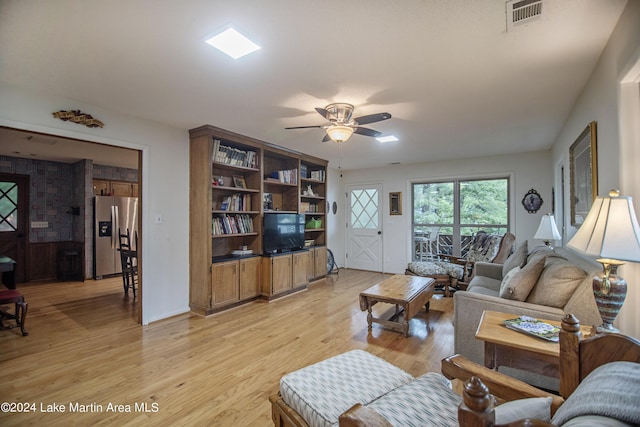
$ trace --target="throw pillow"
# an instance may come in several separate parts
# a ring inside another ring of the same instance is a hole
[[[536,284],[545,266],[545,258],[538,258],[538,259],[525,265],[513,278],[507,286],[505,286],[505,292],[500,292],[500,297],[513,300],[521,301],[525,301]]]
[[[563,308],[566,304],[577,288],[587,275],[586,271],[575,265],[571,264],[560,258],[552,258],[540,276],[537,283],[526,299],[527,302],[552,307]]]
[[[495,407],[495,424],[507,424],[525,418],[539,419],[548,422],[550,421],[550,411],[552,399],[550,396],[545,398],[532,398],[522,399],[506,402]]]
[[[517,274],[517,273],[521,271],[521,269],[518,265],[518,267],[513,268],[509,271],[507,273],[503,278],[500,286],[500,290],[499,295],[503,298],[507,298],[508,292],[508,288],[510,285],[513,279]]]
[[[526,264],[528,251],[528,242],[526,239],[516,250],[516,251],[507,258],[503,265],[503,270],[502,272],[504,278],[510,270],[516,267],[522,268]]]

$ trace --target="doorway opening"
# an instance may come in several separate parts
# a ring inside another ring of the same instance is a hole
[[[15,191],[11,186],[12,182],[22,180],[23,184],[16,200],[16,214],[22,213],[22,219],[17,222],[7,215],[0,241],[11,236],[14,242],[11,254],[18,263],[16,274],[17,282],[34,286],[46,283],[93,280],[94,276],[95,247],[94,242],[94,200],[96,194],[105,194],[103,183],[113,183],[113,188],[109,187],[108,194],[125,191],[128,185],[130,196],[137,200],[141,195],[142,151],[105,144],[4,127],[0,127],[0,186],[6,190],[0,210],[9,212]],[[142,277],[137,281],[140,289],[135,298],[129,291],[128,301],[136,307],[135,314],[138,323],[142,324],[141,301]],[[142,208],[141,203],[137,207],[136,222],[140,224]],[[138,246],[142,247],[143,236],[138,233]],[[138,250],[138,265],[142,262],[142,251]],[[109,277],[119,277],[120,273],[114,271]],[[14,224],[16,229],[12,230],[9,224]],[[8,247],[1,252],[7,253]]]

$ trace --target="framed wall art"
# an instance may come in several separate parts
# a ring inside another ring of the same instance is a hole
[[[578,228],[583,222],[587,215],[598,193],[597,156],[597,130],[596,121],[591,121],[571,146],[569,150],[570,170],[570,205],[571,225]]]
[[[389,195],[390,215],[402,215],[402,193],[400,192],[390,192]]]

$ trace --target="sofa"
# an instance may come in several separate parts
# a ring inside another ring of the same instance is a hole
[[[484,343],[474,338],[484,310],[514,313],[514,317],[525,315],[536,318],[560,321],[564,314],[572,313],[581,320],[583,325],[598,325],[602,323],[592,291],[592,277],[602,267],[561,248],[554,249],[544,246],[538,246],[529,251],[528,244],[525,240],[503,264],[483,263],[476,263],[474,277],[470,282],[466,292],[458,292],[454,294],[454,351],[477,363],[484,363]],[[543,376],[501,366],[500,371],[536,386],[551,390],[558,390],[558,379]]]

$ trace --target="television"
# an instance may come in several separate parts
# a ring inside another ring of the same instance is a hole
[[[266,254],[271,254],[287,252],[304,248],[304,242],[305,216],[301,214],[289,213],[281,213],[275,212],[273,213],[265,213],[263,221],[263,252]]]

